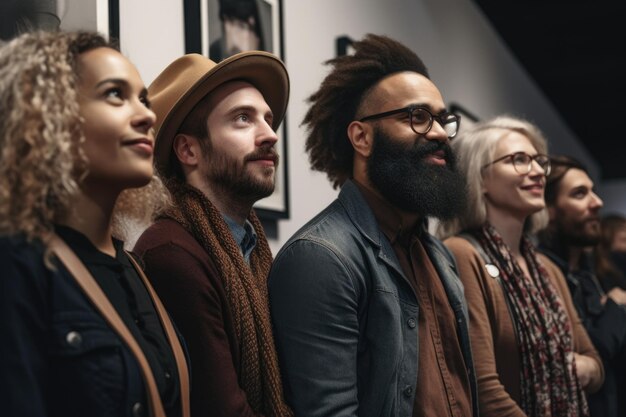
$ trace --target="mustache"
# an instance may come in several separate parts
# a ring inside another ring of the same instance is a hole
[[[259,160],[272,160],[277,167],[280,159],[279,156],[273,146],[271,147],[262,147],[249,154],[244,157],[244,162]]]
[[[411,148],[410,151],[413,156],[419,159],[423,159],[423,158],[436,152],[442,151],[444,153],[444,157],[446,161],[454,161],[454,156],[451,147],[446,143],[438,141],[429,141],[422,143],[416,141]]]

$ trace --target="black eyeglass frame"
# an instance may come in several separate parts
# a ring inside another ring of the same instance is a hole
[[[542,154],[531,155],[525,152],[517,152],[508,154],[494,160],[484,165],[483,165],[482,169],[501,161],[508,159],[511,159],[511,162],[516,172],[521,175],[526,175],[532,171],[532,165],[533,161],[537,162],[538,165],[544,170],[544,174],[546,177],[550,175],[551,171],[551,160],[548,155]],[[530,158],[526,172],[520,172],[516,165],[513,161],[516,155],[522,154]],[[547,166],[545,167],[540,164],[537,160],[538,157],[542,157],[546,158]]]
[[[445,125],[452,123],[452,121],[456,122],[457,126],[456,130],[453,135],[447,137],[449,139],[453,139],[459,131],[461,118],[459,115],[446,111],[443,112],[438,115],[434,115],[427,107],[418,105],[411,105],[406,107],[372,115],[367,116],[359,119],[359,122],[364,122],[369,120],[373,120],[383,118],[397,114],[407,112],[409,116],[411,129],[417,134],[423,135],[427,133],[432,129],[433,123],[436,120],[442,127],[445,131]],[[413,122],[413,112],[418,109],[423,110],[431,117],[428,126],[424,132],[418,132],[415,128]],[[444,123],[444,117],[449,117],[453,117],[446,122],[448,123]]]

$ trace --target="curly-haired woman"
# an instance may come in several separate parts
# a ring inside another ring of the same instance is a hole
[[[159,181],[153,175],[153,126],[156,117],[149,107],[147,91],[135,67],[99,34],[83,32],[33,33],[21,35],[0,47],[0,235],[0,401],[3,415],[38,416],[127,416],[145,414],[155,416],[188,416],[188,380],[186,360],[176,331],[133,258],[123,251],[123,226],[129,219],[146,220],[168,197]]]

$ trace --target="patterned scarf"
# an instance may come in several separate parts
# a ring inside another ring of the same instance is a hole
[[[535,249],[531,242],[524,236],[521,243],[521,253],[528,266],[530,277],[526,277],[502,238],[492,226],[487,224],[473,234],[490,257],[496,262],[499,269],[505,296],[511,312],[521,357],[521,407],[529,417],[576,417],[589,415],[587,403],[577,378],[573,350],[571,322],[563,305],[543,266],[539,263]]]
[[[293,416],[292,412],[284,402],[280,373],[271,327],[267,288],[267,278],[272,261],[272,257],[263,228],[253,210],[248,218],[258,236],[258,242],[251,254],[249,266],[245,261],[232,235],[221,214],[202,192],[189,185],[177,181],[168,183],[175,205],[163,217],[172,219],[179,223],[200,243],[217,266],[226,291],[237,337],[240,342],[241,368],[238,380],[246,394],[248,402],[254,411],[269,416]]]

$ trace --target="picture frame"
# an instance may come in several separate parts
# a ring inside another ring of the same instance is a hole
[[[108,35],[110,39],[114,39],[118,42],[120,42],[120,19],[119,0],[108,0]]]
[[[183,0],[183,8],[185,27],[185,53],[199,53],[217,62],[240,51],[258,49],[273,53],[284,61],[282,13],[282,0]],[[290,212],[289,196],[287,123],[285,118],[277,134],[279,138],[277,149],[280,159],[276,175],[275,189],[272,195],[257,202],[254,207],[259,217],[278,219],[289,218]],[[236,17],[220,18],[220,5],[228,9],[226,13],[236,13]],[[236,5],[236,11],[227,8]]]
[[[354,54],[354,50],[352,46],[354,42],[352,38],[346,35],[342,35],[335,38],[335,47],[336,57]]]

